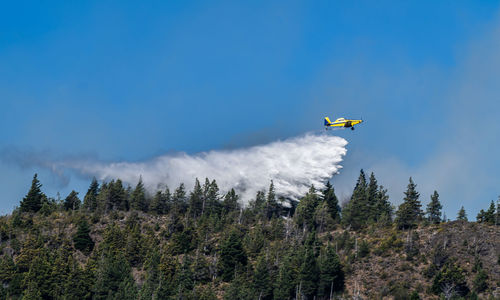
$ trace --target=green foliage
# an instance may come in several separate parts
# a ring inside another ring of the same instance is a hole
[[[194,219],[196,219],[202,215],[204,209],[204,205],[205,199],[204,197],[202,188],[198,179],[196,178],[195,184],[193,190],[190,195],[189,200],[189,215]]]
[[[488,275],[485,270],[481,268],[478,272],[474,278],[473,283],[473,291],[480,293],[484,291],[488,288],[487,279],[488,279]]]
[[[172,209],[174,213],[180,215],[185,213],[187,209],[187,201],[185,187],[183,183],[181,183],[172,196]]]
[[[78,193],[74,190],[70,192],[70,193],[65,199],[63,203],[63,205],[64,209],[69,210],[75,210],[79,209],[81,202],[79,198],[78,197]]]
[[[135,299],[137,293],[131,273],[130,266],[125,258],[121,255],[110,252],[104,252],[99,260],[98,266],[96,272],[96,279],[92,288],[93,292],[93,299]]]
[[[320,269],[320,279],[318,291],[318,296],[331,298],[332,295],[336,293],[344,291],[344,274],[340,260],[333,247],[329,246],[326,247],[324,255],[320,259],[319,265]]]
[[[83,207],[88,210],[90,211],[94,211],[97,209],[98,203],[97,197],[100,191],[99,185],[96,178],[94,177],[85,196],[84,195]]]
[[[436,275],[433,280],[431,290],[436,294],[448,294],[453,295],[464,296],[469,293],[469,289],[466,282],[463,270],[454,263],[447,263]]]
[[[380,243],[378,247],[374,252],[378,255],[384,256],[389,255],[389,251],[399,251],[403,249],[404,244],[403,240],[399,239],[394,231],[391,235],[383,239]]]
[[[245,273],[240,272],[236,272],[236,274],[230,285],[226,289],[224,295],[224,300],[251,300],[255,299],[248,278],[247,278]]]
[[[90,236],[89,233],[90,233],[90,229],[88,223],[85,219],[82,219],[78,224],[78,226],[77,231],[73,237],[73,239],[74,247],[79,250],[86,254],[89,254],[92,250],[94,246],[94,242]]]
[[[328,212],[330,215],[331,219],[337,222],[341,221],[340,220],[340,207],[333,187],[329,181],[327,181],[325,189],[322,192],[323,199],[322,200],[326,203],[328,208]]]
[[[368,184],[364,172],[365,171],[361,170],[350,200],[346,205],[342,212],[342,224],[356,230],[364,228],[369,224],[377,223],[384,226],[392,223],[392,218],[393,210],[388,198],[387,191],[383,186],[379,186],[374,174],[371,173]]]
[[[462,206],[458,213],[457,218],[457,220],[464,221],[468,221],[466,212],[463,206]]]
[[[142,264],[144,258],[145,252],[145,241],[143,236],[141,233],[139,225],[135,225],[128,231],[126,235],[127,235],[125,249],[125,254],[129,263],[132,267],[136,267]]]
[[[356,230],[361,228],[365,225],[368,218],[369,211],[369,207],[367,199],[367,184],[365,174],[363,170],[361,170],[357,182],[350,200],[347,205],[343,210],[342,215],[342,223],[346,226],[351,226],[352,229]]]
[[[387,195],[387,191],[383,186],[379,186],[378,192],[377,193],[377,197],[375,209],[375,215],[374,217],[375,221],[382,225],[389,225],[392,223],[393,209],[392,205],[389,201],[389,196]]]
[[[58,209],[58,206],[56,202],[52,199],[48,199],[48,200],[43,202],[41,209],[39,211],[42,215],[47,216],[51,215],[50,214]]]
[[[177,276],[176,280],[177,290],[178,296],[183,297],[181,296],[187,294],[193,289],[194,285],[194,277],[191,268],[191,258],[187,255],[186,254],[183,258],[183,262],[180,269],[177,272]]]
[[[410,295],[409,300],[419,300],[421,299],[417,291],[413,291]]]
[[[359,243],[358,256],[361,258],[368,256],[370,252],[370,244],[365,240],[363,240]]]
[[[37,175],[35,172],[32,182],[31,187],[27,195],[23,199],[20,204],[20,208],[22,212],[36,212],[40,210],[44,201],[46,201],[47,198],[43,192],[41,192],[41,186],[42,186],[37,177]]]
[[[495,204],[492,200],[487,211],[485,211],[481,209],[477,216],[477,221],[478,223],[482,223],[495,224],[496,222],[500,222],[495,212],[496,211],[495,206]]]
[[[317,292],[319,277],[319,269],[316,261],[315,252],[312,246],[305,246],[305,252],[302,263],[300,267],[299,276],[299,286],[300,294],[305,296],[308,299],[313,297]]]
[[[400,205],[398,210],[396,214],[396,223],[399,229],[406,229],[415,227],[420,220],[422,214],[420,201],[418,200],[419,194],[416,190],[416,185],[410,177],[408,186],[405,195],[404,202]]]
[[[271,179],[271,181],[266,199],[265,206],[265,214],[268,220],[272,218],[273,216],[275,217],[279,216],[280,212],[280,207],[277,202],[275,190],[273,181]]]
[[[131,195],[130,206],[133,209],[141,211],[147,212],[149,206],[147,202],[146,196],[146,192],[142,181],[142,177],[141,177],[138,182],[134,190]]]
[[[225,214],[227,214],[233,211],[238,211],[240,208],[238,201],[238,196],[233,188],[225,195],[223,202],[223,209]]]
[[[431,194],[431,201],[427,206],[427,213],[429,222],[434,223],[432,224],[437,224],[441,222],[441,212],[442,206],[439,200],[439,194],[435,190],[432,196]]]
[[[282,264],[280,266],[276,282],[274,288],[274,300],[283,299],[292,299],[295,294],[295,290],[297,283],[296,281],[297,277],[297,270],[293,266],[293,260],[292,256],[288,255],[283,258]]]
[[[253,276],[254,289],[256,298],[264,300],[268,299],[272,299],[272,286],[269,273],[268,266],[268,262],[266,261],[264,256],[260,256],[257,261],[257,262]]]
[[[295,214],[295,221],[299,227],[308,229],[309,230],[313,230],[316,225],[314,221],[314,214],[317,207],[319,203],[319,199],[314,186],[311,186],[308,193],[302,198],[297,207]]]
[[[0,299],[15,299],[253,299],[326,299],[343,296],[346,277],[371,263],[373,259],[363,259],[372,253],[382,256],[393,255],[415,261],[396,265],[395,271],[404,272],[423,270],[423,275],[434,284],[429,291],[445,297],[451,293],[458,297],[467,294],[466,274],[455,262],[451,246],[429,239],[432,250],[427,253],[418,253],[424,243],[419,243],[417,230],[400,231],[386,226],[392,223],[393,210],[385,189],[378,184],[374,174],[367,181],[362,170],[351,198],[341,215],[333,188],[329,182],[320,194],[312,187],[300,201],[289,201],[291,207],[283,206],[288,200],[277,196],[272,181],[267,192],[258,192],[254,201],[241,209],[234,188],[221,196],[216,182],[206,179],[203,186],[196,180],[193,191],[186,191],[182,183],[171,196],[169,189],[158,191],[150,200],[141,179],[134,189],[115,179],[100,186],[93,178],[80,211],[77,193],[73,191],[64,201],[48,199],[41,192],[35,175],[32,188],[21,204],[22,208],[14,210],[12,216],[0,217]],[[420,205],[414,182],[410,179],[405,199],[397,214],[397,227],[408,230],[421,220]],[[387,282],[387,288],[379,293],[382,297],[391,295],[396,299],[419,299],[424,285],[390,280],[386,270],[379,277]],[[472,270],[474,293],[484,293],[488,288],[488,276],[478,258]],[[491,223],[497,212],[494,204],[486,211],[482,210],[481,221]],[[37,196],[41,199],[41,209],[27,209]],[[430,227],[439,236],[448,226]],[[339,223],[358,231],[338,230]],[[431,201],[439,202],[435,192]]]
[[[243,248],[241,234],[237,230],[233,229],[229,234],[229,235],[222,243],[220,250],[220,258],[218,267],[219,273],[221,276],[222,280],[227,282],[232,280],[234,276],[235,270],[239,266],[245,266],[247,263],[247,256]]]
[[[321,233],[327,230],[334,228],[334,225],[335,221],[331,216],[327,202],[323,201],[316,207],[316,209],[314,213],[314,223],[316,226],[317,231]]]

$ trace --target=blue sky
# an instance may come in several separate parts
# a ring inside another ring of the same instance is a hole
[[[51,2],[50,6],[34,1],[3,3],[0,17],[0,151],[27,156],[25,163],[14,162],[6,156],[0,161],[1,213],[9,213],[28,190],[34,172],[39,172],[46,193],[53,197],[59,191],[63,197],[72,189],[85,193],[90,179],[68,175],[63,178],[38,167],[34,160],[74,157],[90,157],[106,161],[141,161],[169,151],[196,152],[249,146],[321,130],[323,116],[363,117],[367,122],[354,132],[334,132],[350,141],[343,171],[332,180],[340,197],[346,197],[353,186],[360,168],[374,172],[380,183],[389,188],[393,204],[400,204],[409,176],[413,176],[421,192],[421,199],[425,206],[434,188],[440,193],[448,217],[453,218],[463,204],[471,219],[500,194],[499,125],[500,32],[499,3],[484,1],[365,1],[199,1],[160,1],[156,2],[114,1]]]

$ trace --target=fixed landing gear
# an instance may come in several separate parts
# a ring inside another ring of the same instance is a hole
[[[351,127],[351,130],[355,130],[355,128],[353,127]]]

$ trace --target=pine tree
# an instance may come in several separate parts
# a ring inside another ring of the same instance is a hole
[[[272,299],[272,287],[269,274],[268,265],[264,257],[260,256],[257,261],[253,278],[255,297],[257,299],[265,300],[268,299]]]
[[[404,201],[399,207],[397,214],[396,221],[398,228],[402,229],[406,229],[415,227],[418,221],[420,221],[422,213],[421,208],[421,204],[419,200],[419,194],[416,190],[416,185],[410,176],[409,182],[405,196]]]
[[[134,225],[131,229],[127,234],[125,250],[124,253],[128,260],[128,261],[132,267],[136,267],[142,264],[145,253],[145,247],[143,237],[141,234],[139,225]]]
[[[251,201],[250,206],[253,212],[253,216],[254,214],[258,220],[264,220],[266,216],[265,213],[266,196],[264,191],[257,191],[255,201]]]
[[[347,204],[342,213],[342,223],[346,226],[351,226],[354,230],[359,229],[366,225],[367,220],[370,213],[370,208],[368,204],[367,197],[367,186],[365,174],[363,170],[361,170],[357,182],[350,200]]]
[[[492,199],[489,209],[485,212],[484,217],[484,221],[487,223],[491,224],[495,224],[496,218],[495,208],[495,204]]]
[[[480,293],[484,291],[488,288],[488,275],[486,271],[485,271],[481,267],[477,274],[474,278],[473,283],[473,290],[478,293]]]
[[[88,224],[86,220],[84,219],[78,223],[78,227],[77,231],[73,237],[74,247],[79,250],[86,254],[89,254],[92,250],[94,246],[94,242],[93,241],[89,234],[90,233],[90,229]]]
[[[431,202],[428,204],[427,209],[428,219],[430,223],[436,224],[440,223],[441,219],[441,212],[442,206],[439,200],[439,194],[435,190],[432,196],[431,194]]]
[[[78,197],[78,193],[74,190],[70,192],[70,193],[65,199],[63,205],[66,211],[67,210],[75,210],[79,209],[81,201],[80,200]]]
[[[197,249],[196,254],[196,256],[192,266],[193,274],[193,278],[196,284],[200,283],[203,284],[210,282],[211,278],[211,265],[204,255],[200,254],[200,253]]]
[[[114,254],[113,252],[104,252],[98,263],[95,281],[93,288],[93,299],[109,299],[110,294],[116,299],[135,299],[135,290],[134,281],[131,273],[131,269],[128,263],[125,259],[123,255]]]
[[[235,273],[235,269],[239,266],[245,266],[247,263],[247,256],[243,248],[242,239],[240,235],[237,231],[233,229],[230,233],[228,237],[222,242],[220,250],[220,259],[218,263],[218,269],[221,276],[222,280],[228,282],[232,280]]]
[[[40,188],[42,186],[37,177],[37,174],[35,173],[33,178],[31,187],[27,194],[20,203],[20,207],[21,211],[26,212],[36,212],[41,209],[43,202],[47,199],[44,193],[42,193]]]
[[[314,215],[317,207],[319,203],[319,199],[314,186],[311,186],[308,193],[301,199],[297,207],[295,215],[295,219],[298,226],[302,228],[306,228],[309,230],[313,230],[316,225],[314,221]]]
[[[221,212],[222,208],[222,206],[220,200],[219,189],[217,184],[215,180],[211,180],[213,181],[210,183],[206,197],[206,203],[205,210],[208,215],[212,215],[211,214],[219,216]]]
[[[296,275],[293,266],[292,258],[289,254],[283,258],[279,271],[275,285],[274,292],[274,300],[288,299],[292,299],[295,294],[296,280]]]
[[[223,207],[225,214],[228,214],[229,212],[239,210],[238,196],[233,188],[225,195],[223,202]]]
[[[139,295],[139,299],[154,299],[157,295],[157,290],[160,282],[160,278],[161,274],[159,269],[160,259],[160,254],[157,248],[153,247],[148,254],[145,261],[144,266],[146,273],[145,281],[140,291]]]
[[[150,211],[159,215],[166,213],[167,209],[167,204],[166,195],[161,191],[157,191],[151,202],[150,209]]]
[[[174,214],[180,215],[185,213],[187,209],[187,203],[185,187],[183,183],[181,183],[172,196],[172,209],[174,212]]]
[[[378,185],[377,181],[373,172],[372,172],[370,176],[366,191],[366,197],[367,221],[371,222],[375,222],[377,220],[378,214],[377,209],[376,211],[377,206],[378,194]]]
[[[197,177],[195,183],[193,190],[190,194],[189,201],[189,205],[188,212],[189,210],[189,215],[193,217],[193,219],[197,219],[202,214],[203,208],[203,191],[199,181]]]
[[[322,193],[323,195],[323,201],[327,202],[328,207],[328,211],[331,217],[334,221],[339,222],[340,220],[340,207],[333,187],[329,181],[327,181],[326,186]]]
[[[148,210],[148,204],[146,198],[146,194],[144,186],[142,179],[142,177],[141,176],[131,196],[131,202],[130,204],[131,208],[137,210],[147,212]]]
[[[463,206],[462,206],[458,213],[457,220],[466,221],[468,221],[467,217],[466,212]]]
[[[278,216],[279,214],[279,206],[276,200],[276,195],[273,181],[271,180],[266,200],[266,205],[265,203],[266,211],[266,215],[268,220],[272,218],[274,216]]]
[[[107,210],[129,210],[129,204],[127,198],[127,194],[120,179],[115,180],[117,181],[112,181],[108,183],[108,187],[107,191],[103,191],[103,188],[101,189],[101,193],[105,192],[104,193]]]
[[[376,218],[375,220],[379,223],[385,225],[389,225],[392,223],[393,209],[393,208],[389,200],[389,196],[387,194],[387,190],[383,186],[379,186],[379,189],[377,193],[377,198],[375,212],[376,210]]]
[[[328,204],[326,202],[322,201],[317,207],[314,213],[314,223],[316,226],[319,233],[323,232],[325,229],[327,230],[331,228],[335,222],[332,218],[330,213],[329,210]]]
[[[191,258],[187,255],[186,254],[183,258],[183,262],[180,269],[179,271],[178,269],[176,281],[177,282],[178,290],[177,294],[179,297],[179,299],[183,299],[185,294],[189,294],[189,292],[193,290],[194,285],[193,278],[193,274],[191,270]]]
[[[333,293],[341,292],[344,288],[344,283],[345,277],[340,260],[333,247],[327,246],[324,254],[320,260],[320,280],[318,292],[318,296],[330,299],[332,298]]]
[[[299,275],[300,294],[305,296],[307,299],[311,299],[315,296],[317,292],[319,276],[319,272],[316,261],[313,248],[309,246],[305,250],[305,254],[302,265],[301,264]]]
[[[469,293],[469,289],[464,275],[464,271],[454,263],[447,263],[436,275],[433,280],[433,285],[432,283],[431,290],[437,294],[446,293],[451,291],[458,296],[464,296]]]
[[[97,208],[97,197],[99,193],[99,185],[95,177],[94,177],[84,198],[83,207],[88,210],[91,211],[95,211]]]

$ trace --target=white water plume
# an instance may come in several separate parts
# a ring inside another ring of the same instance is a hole
[[[101,180],[119,179],[132,185],[136,184],[141,176],[146,187],[151,191],[163,188],[165,185],[172,189],[177,187],[180,183],[184,183],[188,190],[192,188],[195,178],[199,178],[202,183],[205,178],[216,180],[221,192],[226,192],[233,187],[239,193],[242,204],[246,205],[248,201],[254,198],[257,192],[268,188],[271,180],[273,180],[277,195],[282,195],[289,198],[296,199],[306,194],[311,185],[321,189],[327,181],[342,168],[339,164],[346,153],[347,141],[342,138],[325,134],[320,135],[306,134],[306,135],[262,145],[241,149],[222,151],[215,150],[192,155],[182,153],[175,155],[164,155],[145,162],[117,162],[113,163],[91,162],[70,162],[58,163],[58,167],[70,168],[87,175],[92,175]]]

